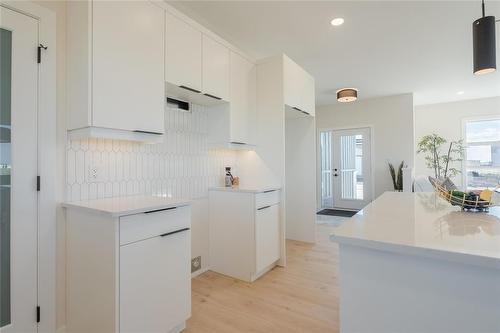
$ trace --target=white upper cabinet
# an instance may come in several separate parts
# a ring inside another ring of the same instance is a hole
[[[285,104],[297,112],[313,116],[315,115],[315,103],[314,78],[310,75],[302,68],[285,55],[283,62],[284,94],[284,98]]]
[[[209,143],[213,146],[220,148],[245,149],[252,149],[256,141],[256,106],[257,102],[256,91],[256,66],[236,52],[230,51],[230,100],[229,104],[215,106],[210,108],[209,127]]]
[[[228,48],[218,42],[203,34],[202,53],[202,88],[203,92],[206,96],[227,101],[229,101],[230,91],[229,93],[230,71],[230,53]]]
[[[166,56],[165,77],[168,83],[183,88],[188,91],[190,90],[200,93],[202,90],[202,33],[182,20],[173,15],[167,11],[166,20]]]
[[[231,52],[230,61],[231,102],[230,103],[231,119],[230,123],[231,127],[231,136],[229,141],[235,143],[235,142],[255,145],[256,106],[256,66],[235,52]]]
[[[93,136],[149,141],[148,136],[164,133],[164,110],[165,106],[164,73],[165,10],[148,1],[117,2],[109,1],[70,1],[67,6],[68,20],[67,39],[68,55],[67,59],[69,125],[70,137]]]

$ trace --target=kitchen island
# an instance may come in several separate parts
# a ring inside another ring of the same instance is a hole
[[[339,244],[340,316],[340,332],[406,332],[442,333],[447,332],[500,332],[500,207],[491,207],[488,213],[464,212],[445,201],[433,193],[408,193],[386,192],[334,231],[331,240]]]

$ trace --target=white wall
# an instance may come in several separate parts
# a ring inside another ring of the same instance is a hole
[[[286,238],[296,240],[308,242],[315,242],[316,206],[316,151],[315,146],[316,138],[315,117],[301,117],[299,118],[287,118],[285,121],[285,162],[286,168],[285,172],[286,230]]]
[[[436,133],[449,141],[464,139],[462,135],[462,120],[469,118],[491,116],[500,116],[500,97],[493,97],[491,98],[477,99],[427,105],[415,106],[415,135],[417,143],[424,135]],[[433,175],[433,171],[426,168],[423,155],[417,154],[415,161],[415,175]],[[462,176],[460,175],[453,179],[458,186],[462,186]]]
[[[372,150],[373,167],[372,174],[374,178],[374,190],[375,198],[387,190],[393,190],[392,182],[387,163],[399,164],[403,159],[410,168],[414,166],[414,127],[413,94],[404,94],[393,96],[361,100],[351,103],[338,103],[326,106],[318,107],[316,111],[316,125],[318,134],[321,129],[336,129],[366,127],[372,126],[373,145]]]

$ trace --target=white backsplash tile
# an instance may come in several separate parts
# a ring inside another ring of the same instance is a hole
[[[226,150],[209,150],[207,127],[209,111],[200,106],[192,105],[192,111],[188,112],[167,108],[165,116],[166,122],[166,131],[163,142],[154,145],[124,141],[100,139],[90,139],[67,142],[67,200],[74,201],[119,196],[146,194],[168,195],[173,197],[194,199],[208,196],[208,187],[223,185],[225,166],[230,166],[237,172],[237,152]],[[99,165],[100,181],[94,182],[89,178],[89,169]]]

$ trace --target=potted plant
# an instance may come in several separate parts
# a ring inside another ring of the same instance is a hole
[[[402,161],[399,165],[396,171],[395,167],[390,162],[388,163],[389,167],[389,170],[392,178],[393,186],[395,191],[402,192],[403,190],[403,171],[402,169],[406,167],[404,163],[404,161]]]
[[[447,140],[435,134],[431,134],[422,137],[417,146],[417,153],[425,154],[425,160],[427,168],[434,170],[435,179],[444,180],[455,176],[461,173],[461,170],[453,166],[462,161],[464,156],[464,148],[462,140],[455,141],[451,141],[447,145]]]

